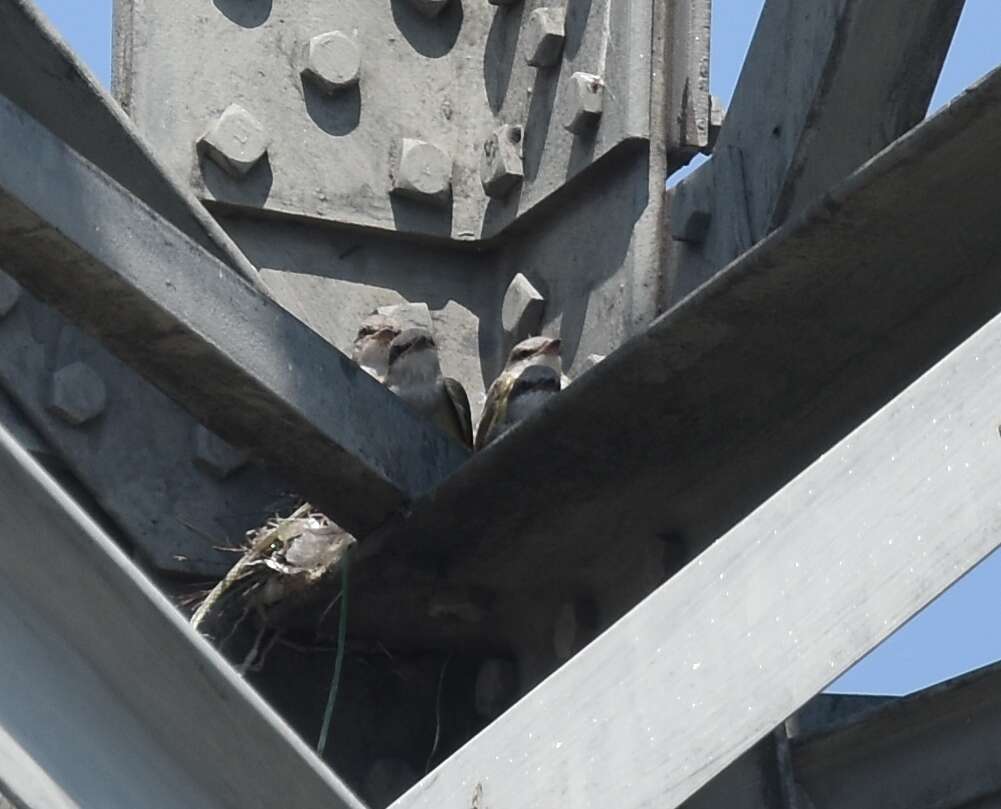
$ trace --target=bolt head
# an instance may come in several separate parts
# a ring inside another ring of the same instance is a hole
[[[565,12],[563,8],[543,7],[534,10],[529,17],[525,28],[526,58],[528,64],[537,67],[549,67],[558,64],[562,53],[565,37]]]
[[[604,82],[598,75],[581,72],[575,72],[571,77],[571,101],[572,107],[570,119],[565,127],[578,136],[594,130],[603,112]]]
[[[411,4],[424,16],[430,18],[437,17],[445,8],[449,4],[450,0],[410,0]]]
[[[22,292],[21,286],[8,275],[0,273],[0,317],[5,317],[14,307],[20,299]]]
[[[502,306],[502,326],[509,342],[515,343],[539,332],[545,308],[545,299],[523,274],[518,273],[507,288]]]
[[[194,448],[193,462],[202,471],[219,480],[223,480],[231,476],[249,462],[249,453],[244,450],[236,449],[202,425],[196,425],[193,438]]]
[[[480,174],[483,187],[488,196],[495,198],[504,198],[523,178],[523,130],[521,126],[504,125],[497,129],[484,143],[480,163]]]
[[[313,37],[306,46],[306,66],[302,72],[303,77],[313,81],[324,93],[333,94],[357,85],[361,71],[361,50],[354,39],[339,31],[333,31]]]
[[[269,144],[269,138],[263,126],[244,107],[234,103],[229,106],[209,127],[198,141],[198,149],[228,173],[238,178],[247,174],[266,154]]]
[[[54,373],[50,385],[47,410],[72,426],[80,426],[98,417],[105,409],[107,402],[107,392],[104,382],[90,366],[83,362],[78,361],[65,366]]]
[[[393,192],[420,201],[446,206],[451,200],[452,160],[444,151],[435,145],[419,139],[404,138],[397,151],[394,169]]]

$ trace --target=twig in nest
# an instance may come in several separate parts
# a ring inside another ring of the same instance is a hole
[[[437,752],[440,740],[441,720],[441,703],[444,679],[447,667],[451,659],[452,655],[450,654],[443,664],[440,672],[436,695],[435,713],[436,721],[435,732],[433,744],[426,763],[425,776],[430,770],[432,761]]]
[[[276,630],[271,638],[260,654],[257,660],[249,667],[249,671],[254,672],[260,672],[263,668],[272,650],[282,635],[282,630]]]
[[[322,757],[325,749],[333,710],[337,695],[346,643],[347,625],[347,614],[349,599],[349,569],[350,551],[343,555],[341,562],[342,582],[338,637],[338,646],[334,671],[322,722],[317,748],[318,755]]]
[[[250,548],[242,558],[238,560],[222,580],[216,585],[197,609],[191,619],[191,626],[197,631],[215,605],[226,591],[247,572],[252,563],[262,558],[269,550],[275,541],[281,537],[282,530],[286,524],[310,513],[311,507],[308,503],[304,503],[288,518],[282,521],[256,538]]]
[[[242,676],[245,675],[251,664],[258,654],[262,638],[268,630],[267,625],[262,625],[255,639],[254,644],[242,663],[237,669],[238,673]]]

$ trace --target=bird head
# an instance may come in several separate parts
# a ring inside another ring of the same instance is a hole
[[[528,338],[520,342],[511,350],[506,367],[507,372],[517,373],[522,369],[532,366],[542,366],[553,369],[557,374],[562,374],[562,366],[560,354],[561,339],[552,337],[539,336]]]
[[[404,330],[392,340],[389,348],[388,363],[387,384],[391,384],[432,382],[441,375],[437,345],[431,332],[427,328],[417,327]]]
[[[353,359],[371,375],[380,380],[384,380],[388,367],[390,346],[392,342],[401,332],[399,324],[377,313],[373,313],[363,321],[357,332],[353,347]]]

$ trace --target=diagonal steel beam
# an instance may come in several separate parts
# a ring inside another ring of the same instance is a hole
[[[331,809],[364,809],[363,805],[316,757],[181,617],[82,511],[5,432],[0,429],[0,505],[8,528],[0,537],[4,563],[0,568],[0,719],[0,789],[21,806],[69,809],[95,805],[106,809],[206,807],[272,807],[282,805]]]
[[[552,618],[531,600],[586,594],[598,602],[606,621],[620,615],[726,530],[1001,309],[1001,236],[994,219],[1001,200],[1001,74],[997,71],[862,168],[818,205],[782,228],[577,381],[537,416],[473,459],[429,498],[362,548],[374,577],[395,558],[439,558],[444,574],[438,589],[493,593],[484,621],[520,634],[526,626],[551,626]],[[428,619],[430,601],[407,581],[392,597],[413,600],[409,608],[379,606],[386,585],[371,586],[371,605],[354,613],[382,633],[399,633],[402,641],[446,637],[458,627]],[[368,597],[361,583],[352,590],[358,600]],[[360,581],[367,565],[353,567]]]
[[[195,241],[260,287],[256,270],[226,233],[191,194],[172,180],[137,132],[131,121],[45,19],[32,0],[0,0],[0,94],[8,97],[84,157],[92,162]]]
[[[254,290],[223,265],[10,102],[0,96],[0,264],[26,288],[101,339],[105,345],[228,441],[252,450],[284,472],[299,491],[353,532],[363,536],[457,468],[467,456],[464,450],[418,416],[306,326]]]
[[[393,805],[395,809],[540,808],[552,805],[676,808],[1001,543],[1001,444],[998,403],[1001,398],[1001,319],[998,315],[873,416],[817,460]]]
[[[806,5],[795,0],[766,1],[711,160],[675,189],[672,204],[671,302],[678,300],[802,209],[924,118],[965,0],[823,0]]]

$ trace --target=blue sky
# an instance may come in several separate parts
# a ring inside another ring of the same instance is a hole
[[[996,616],[1001,614],[1001,552],[993,555],[837,682],[831,690],[860,693],[904,694],[980,666],[1001,659],[1001,632]],[[1001,30],[1001,4],[996,0],[968,0],[959,30],[932,103],[933,111],[1001,61],[997,44]],[[110,81],[111,0],[37,0],[62,35],[107,86]],[[714,93],[729,103],[762,4],[761,0],[713,0],[714,12],[711,84]]]

